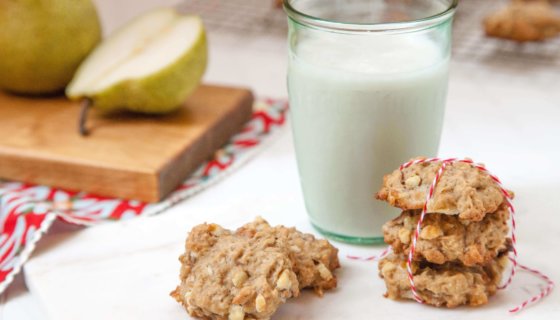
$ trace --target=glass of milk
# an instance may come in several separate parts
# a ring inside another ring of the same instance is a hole
[[[353,243],[371,244],[383,242],[381,226],[398,212],[373,197],[382,185],[383,176],[415,156],[435,156],[438,150],[446,97],[450,54],[452,19],[458,0],[284,0],[284,6],[289,18],[289,61],[288,84],[293,132],[298,166],[306,207],[312,223],[320,232],[331,238]]]

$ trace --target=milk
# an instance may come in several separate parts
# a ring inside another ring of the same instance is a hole
[[[297,52],[290,52],[290,58],[288,82],[294,138],[299,171],[307,210],[313,224],[324,231],[337,235],[371,239],[382,236],[381,227],[386,221],[394,217],[397,211],[373,197],[381,186],[384,174],[391,172],[402,163],[417,155],[433,156],[437,154],[447,88],[448,59],[429,38],[394,39],[390,37],[376,36],[344,37],[326,36],[298,40]]]

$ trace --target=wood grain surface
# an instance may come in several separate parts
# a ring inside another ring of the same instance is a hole
[[[249,120],[252,112],[253,95],[246,89],[203,85],[191,96],[179,110],[168,115],[152,116],[124,113],[102,114],[94,109],[90,111],[88,122],[90,135],[84,138],[77,133],[77,121],[80,107],[78,102],[71,102],[62,97],[42,98],[21,97],[0,93],[0,177],[35,184],[42,184],[72,190],[86,191],[97,195],[155,202],[160,200],[175,188],[206,159],[207,159]]]

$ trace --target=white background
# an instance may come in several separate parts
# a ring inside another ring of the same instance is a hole
[[[487,164],[488,168],[502,178],[506,186],[516,192],[521,261],[540,269],[556,280],[560,280],[558,246],[560,242],[560,173],[557,162],[560,157],[560,78],[558,71],[547,66],[510,64],[495,61],[491,64],[455,61],[452,66],[448,102],[440,152],[442,156],[467,156]],[[228,179],[192,199],[176,206],[163,214],[172,217],[191,213],[195,216],[205,211],[216,212],[216,221],[235,226],[237,222],[225,217],[222,213],[229,210],[240,217],[261,214],[274,223],[296,224],[304,229],[308,229],[300,193],[290,133],[286,131],[276,142]],[[282,97],[286,95],[285,82],[286,59],[284,39],[275,38],[234,36],[222,34],[210,34],[210,63],[205,82],[249,86],[260,96]],[[73,311],[73,305],[81,308],[81,301],[103,293],[90,291],[86,284],[107,280],[93,276],[82,283],[68,284],[68,290],[58,290],[59,284],[55,283],[36,289],[41,295],[34,296],[29,294],[20,276],[0,299],[0,318],[9,320],[46,319],[46,311],[60,319],[66,314],[60,300],[69,297],[64,306]],[[355,281],[354,272],[361,272],[365,275],[361,283],[372,281],[371,288],[364,284],[363,291],[356,292],[361,296],[367,296],[370,305],[377,305],[384,315],[397,318],[400,311],[409,310],[419,317],[429,314],[434,309],[390,302],[381,298],[373,264],[365,267],[342,260],[348,271],[342,271],[341,280]],[[72,245],[48,245],[58,237],[52,234],[43,239],[43,253],[37,258],[47,262],[87,256],[96,235],[117,238],[119,234],[110,228],[103,227],[84,231],[74,231],[76,240]],[[149,7],[177,1],[120,1],[96,0],[107,32],[127,19]],[[543,303],[526,311],[521,318],[560,318],[560,295],[557,291]],[[489,314],[494,319],[509,317],[505,310],[510,306],[507,293],[500,293],[488,308],[488,313],[476,313],[479,318]],[[352,294],[342,290],[327,296],[323,306],[319,303],[318,308],[351,302]],[[166,238],[165,218],[154,217],[161,220],[154,229],[152,236]],[[365,254],[379,252],[379,248],[355,248],[343,246],[344,250]],[[71,279],[77,279],[84,268],[64,268]],[[38,277],[36,283],[56,278],[56,271],[46,268],[50,276]],[[291,308],[305,313],[306,305],[295,303]],[[461,317],[463,309],[444,314],[448,316]],[[68,227],[58,225],[54,233],[68,232]],[[83,310],[84,314],[95,315],[97,307]],[[144,288],[140,282],[131,292]],[[142,228],[141,223],[134,223],[132,228]],[[107,248],[108,253],[114,252],[116,248]]]

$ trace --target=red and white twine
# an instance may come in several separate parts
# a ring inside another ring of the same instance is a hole
[[[546,287],[538,294],[523,302],[519,305],[509,310],[510,313],[515,313],[520,311],[529,305],[538,301],[549,295],[553,291],[554,283],[550,278],[539,271],[520,264],[517,261],[518,255],[516,247],[516,234],[515,209],[511,202],[512,197],[508,191],[503,187],[499,178],[488,171],[483,165],[475,163],[470,159],[466,159],[448,158],[444,159],[438,158],[415,159],[401,165],[400,170],[402,170],[416,164],[432,162],[441,162],[442,164],[436,173],[428,191],[425,202],[412,239],[412,242],[407,259],[407,273],[413,297],[417,302],[423,304],[424,302],[419,295],[415,286],[412,268],[412,262],[418,240],[421,230],[424,218],[427,212],[427,208],[429,203],[433,197],[436,187],[447,166],[453,163],[459,162],[466,163],[488,174],[492,180],[496,182],[505,198],[505,202],[510,212],[512,229],[511,227],[511,233],[513,257],[508,257],[512,263],[512,268],[507,280],[499,289],[505,289],[510,285],[518,267],[539,277],[547,283]],[[390,246],[378,256],[374,256],[366,258],[362,258],[354,256],[347,256],[348,258],[356,260],[369,261],[378,260],[387,255],[390,251]]]
[[[526,300],[519,305],[509,310],[510,313],[515,313],[520,311],[529,305],[538,301],[549,295],[552,291],[554,287],[554,282],[550,278],[539,271],[535,269],[533,269],[521,264],[517,264],[517,268],[518,267],[522,269],[539,277],[547,283],[546,287],[538,294]]]
[[[367,261],[377,261],[383,258],[388,255],[391,251],[392,250],[391,246],[388,246],[387,248],[382,251],[379,255],[377,255],[366,257],[355,256],[351,255],[347,255],[347,258],[354,260]]]

